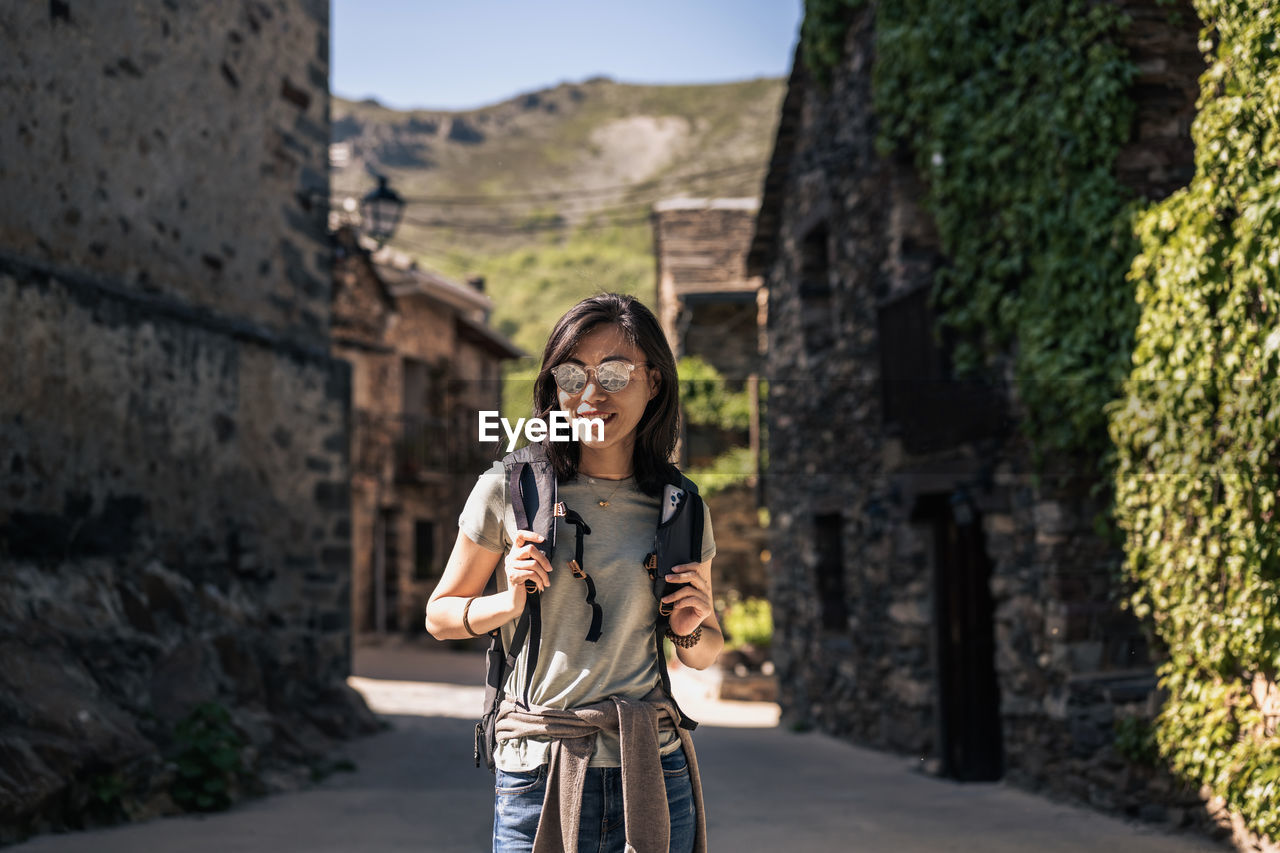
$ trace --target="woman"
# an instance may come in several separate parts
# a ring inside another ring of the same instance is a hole
[[[543,443],[556,473],[558,499],[586,523],[576,530],[557,518],[557,542],[566,542],[585,529],[583,564],[593,581],[603,618],[591,629],[593,613],[570,564],[575,548],[557,547],[551,560],[536,546],[542,536],[517,528],[501,464],[480,477],[459,519],[459,534],[446,569],[427,606],[426,627],[438,639],[461,639],[501,628],[508,649],[513,625],[525,608],[529,581],[541,596],[541,648],[529,683],[529,710],[505,700],[497,728],[494,851],[594,850],[705,850],[705,829],[696,763],[687,731],[673,726],[675,712],[662,694],[654,638],[659,613],[643,560],[652,548],[663,488],[676,471],[669,461],[675,445],[678,416],[678,385],[672,353],[653,314],[633,297],[604,293],[581,301],[560,319],[549,338],[534,389],[535,415],[547,422],[556,410],[573,419],[602,419],[604,434],[583,429],[579,441]],[[663,599],[672,605],[667,632],[683,664],[701,670],[714,662],[724,643],[714,612],[710,568],[715,546],[707,513],[700,562],[676,566],[666,579],[679,587]],[[651,742],[638,747],[633,714],[656,714],[662,723],[654,761]],[[508,698],[523,694],[528,647],[522,648],[505,687]],[[482,594],[498,565],[495,594]]]

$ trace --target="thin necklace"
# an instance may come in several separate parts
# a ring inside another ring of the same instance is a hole
[[[589,489],[597,499],[598,505],[603,508],[608,508],[610,505],[610,500],[613,496],[621,487],[629,477],[620,479],[618,483],[605,499],[600,499],[599,495],[592,486],[597,481],[593,478],[587,475],[587,480],[589,485]]]

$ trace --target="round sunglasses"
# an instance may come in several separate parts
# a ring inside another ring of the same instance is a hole
[[[589,372],[594,372],[599,387],[610,393],[615,393],[625,388],[630,382],[632,373],[638,365],[633,363],[616,360],[610,360],[593,367],[570,362],[560,364],[550,370],[558,387],[567,394],[578,394],[586,387]]]

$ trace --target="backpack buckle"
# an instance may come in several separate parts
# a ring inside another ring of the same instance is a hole
[[[567,513],[567,509],[565,503],[562,501],[558,501],[553,508],[553,517],[565,517]]]
[[[586,573],[585,573],[576,559],[570,559],[567,563],[575,578],[581,579],[586,577]]]
[[[643,566],[646,570],[651,581],[656,580],[657,559],[656,552],[652,552],[648,554],[643,562]]]

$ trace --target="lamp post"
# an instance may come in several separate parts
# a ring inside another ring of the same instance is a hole
[[[375,240],[380,248],[390,239],[400,221],[405,203],[403,198],[394,190],[389,187],[387,176],[377,175],[378,187],[366,195],[360,203],[363,229],[368,236]]]

